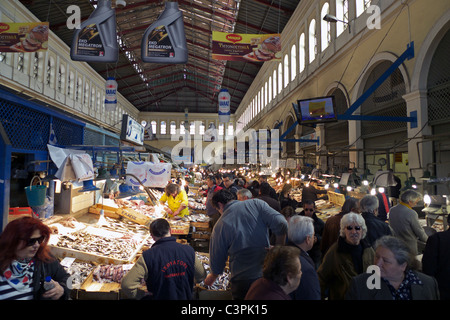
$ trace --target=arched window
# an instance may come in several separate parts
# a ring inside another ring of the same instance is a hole
[[[281,61],[278,66],[278,93],[280,93],[282,89],[283,76],[282,67]]]
[[[176,134],[176,128],[177,130],[176,126],[176,122],[175,121],[171,121],[170,124],[170,134]]]
[[[155,134],[157,133],[157,122],[155,120],[151,121],[151,123],[152,133]]]
[[[356,0],[356,17],[359,17],[371,4],[371,0]]]
[[[268,82],[268,102],[269,104],[272,100],[272,92],[273,94],[272,89],[273,91],[272,86],[272,76],[270,76]]]
[[[297,73],[296,72],[297,65],[296,63],[297,61],[296,46],[294,43],[291,48],[291,80],[292,82],[295,78]]]
[[[33,58],[33,73],[32,75],[33,79],[37,79],[39,74],[39,64],[40,60],[39,53],[37,52],[35,52]]]
[[[88,105],[89,103],[89,89],[90,87],[88,81],[85,82],[84,95],[84,99],[83,104]]]
[[[199,133],[200,135],[204,135],[205,131],[205,125],[203,121],[200,123],[199,129]]]
[[[161,135],[165,135],[166,133],[166,121],[161,121],[160,126],[160,133]]]
[[[76,85],[76,92],[75,99],[76,101],[80,101],[81,95],[82,97],[82,92],[83,82],[81,77],[79,77]]]
[[[284,88],[288,85],[289,81],[289,59],[288,54],[285,54],[284,59]]]
[[[258,113],[264,108],[265,104],[264,94],[265,90],[264,92],[264,87],[262,87],[260,91],[260,104],[259,108]]]
[[[47,77],[46,81],[47,85],[53,89],[54,89],[55,85],[55,61],[53,57],[51,57],[48,59],[47,66],[47,72],[46,77]]]
[[[346,22],[347,23],[344,23],[340,22],[336,23],[336,36],[339,36],[346,28],[347,30],[349,19],[349,7],[348,0],[336,0],[336,18],[339,20]]]
[[[70,71],[70,73],[68,79],[68,96],[72,99],[74,99],[75,87],[75,75],[73,71]]]
[[[328,22],[322,19],[321,22],[321,49],[322,51],[326,49],[331,41],[331,39],[330,22]],[[329,5],[326,1],[323,6],[321,12],[321,17],[323,17],[327,14],[329,14]]]
[[[303,71],[305,67],[305,35],[303,32],[300,36],[299,41],[299,73],[303,72]]]
[[[193,120],[190,124],[190,130],[189,130],[191,135],[194,135],[195,133],[195,123]]]
[[[58,91],[64,93],[65,85],[65,79],[66,77],[65,66],[61,64],[59,65],[58,74]]]
[[[265,83],[264,92],[264,109],[267,106],[268,102],[268,82]]]
[[[315,19],[312,19],[309,26],[309,62],[311,63],[315,59],[317,52],[317,46],[316,27],[316,23]]]
[[[277,95],[277,73],[275,69],[273,72],[273,97],[275,98]]]
[[[234,129],[232,122],[231,124],[231,121],[228,125],[227,131],[227,135],[229,136],[233,136],[234,132],[233,128]]]
[[[224,135],[224,123],[221,123],[219,124],[218,133],[221,137],[222,136]]]
[[[180,134],[185,134],[185,122],[183,121],[181,121],[180,126]]]

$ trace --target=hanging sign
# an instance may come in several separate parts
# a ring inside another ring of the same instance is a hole
[[[128,141],[134,143],[138,145],[143,145],[144,137],[144,128],[141,124],[130,117],[129,115],[123,114],[122,122],[122,126],[120,138],[123,140]]]
[[[17,23],[10,23],[0,22],[0,52],[29,52],[46,51],[48,47],[49,22]]]
[[[117,83],[114,77],[108,77],[106,82],[105,85],[106,92],[105,97],[105,110],[108,111],[115,111],[117,106]]]
[[[227,89],[222,89],[219,94],[218,97],[219,108],[218,114],[219,118],[219,122],[224,123],[226,123],[230,121],[230,100],[231,98],[229,93]]]
[[[281,41],[280,34],[238,34],[213,31],[212,58],[218,60],[246,61],[259,62],[272,61],[270,60],[281,61],[282,56],[281,49]]]

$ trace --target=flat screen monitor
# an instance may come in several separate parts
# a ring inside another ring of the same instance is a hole
[[[298,111],[295,110],[298,117],[299,124],[314,124],[328,122],[333,122],[337,121],[337,119],[334,96],[327,96],[323,97],[319,97],[310,99],[297,100]]]
[[[123,140],[134,143],[138,145],[143,145],[144,137],[144,127],[139,123],[126,114],[123,114],[122,121],[122,126],[120,138]]]

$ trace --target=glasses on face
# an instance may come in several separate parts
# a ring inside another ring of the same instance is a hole
[[[44,240],[45,238],[44,236],[40,236],[42,237],[32,238],[25,240],[26,242],[26,246],[33,246],[37,241],[40,245]]]
[[[357,231],[360,231],[361,229],[361,227],[359,226],[347,226],[346,229],[350,231],[354,229]]]
[[[305,208],[304,211],[308,211],[312,212],[315,210],[312,208]]]

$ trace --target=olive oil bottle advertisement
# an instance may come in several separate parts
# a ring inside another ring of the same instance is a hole
[[[46,51],[48,47],[49,23],[47,22],[19,23],[10,23],[0,22],[0,52],[29,52]]]
[[[147,50],[147,57],[174,57],[175,52],[174,47],[171,42],[167,31],[165,25],[157,26],[151,33],[150,31],[147,41],[148,45]]]
[[[90,24],[81,30],[78,39],[76,51],[76,55],[89,56],[104,56],[104,48],[103,44],[101,40],[100,34],[96,24]]]

